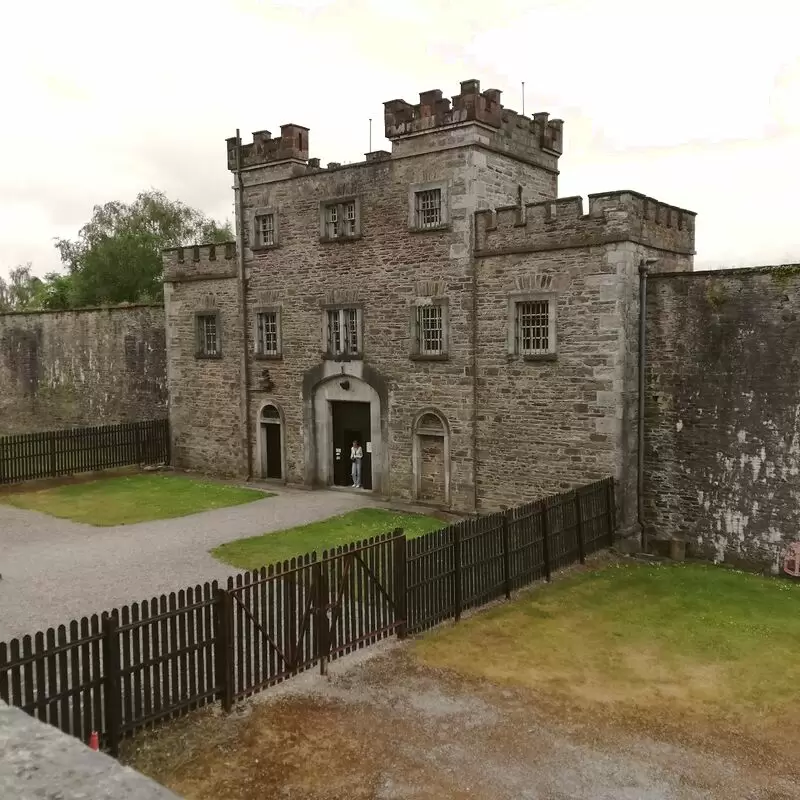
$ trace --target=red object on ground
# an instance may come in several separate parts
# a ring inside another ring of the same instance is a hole
[[[789,545],[789,546],[784,559],[784,564],[783,568],[785,573],[794,577],[800,577],[800,542],[795,542]]]
[[[97,751],[99,750],[99,739],[97,731],[92,731],[90,736],[89,745],[90,749]]]

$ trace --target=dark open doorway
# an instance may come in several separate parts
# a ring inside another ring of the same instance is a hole
[[[371,440],[370,429],[370,403],[344,402],[332,402],[333,432],[334,484],[340,486],[352,486],[350,452],[353,441],[358,441],[363,450],[362,471],[362,488],[372,490]]]
[[[262,409],[260,423],[261,449],[261,474],[263,478],[274,479],[282,479],[282,458],[281,425],[280,413],[275,406],[267,405]]]

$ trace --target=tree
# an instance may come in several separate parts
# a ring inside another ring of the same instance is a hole
[[[0,311],[20,311],[31,310],[43,307],[44,282],[39,278],[31,274],[32,265],[29,261],[26,265],[19,265],[10,270],[8,282],[0,277]]]
[[[171,201],[161,192],[153,190],[139,194],[133,203],[110,202],[94,208],[91,220],[82,227],[76,240],[57,239],[55,245],[68,272],[67,276],[49,275],[45,294],[49,302],[57,304],[67,298],[71,307],[117,304],[128,302],[157,302],[163,298],[161,250],[165,248],[191,245],[205,242],[220,243],[234,239],[230,223],[222,225],[179,201]]]

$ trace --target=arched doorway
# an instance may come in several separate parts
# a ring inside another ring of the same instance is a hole
[[[352,485],[350,458],[350,448],[353,441],[358,441],[364,454],[362,465],[362,489],[383,492],[387,455],[383,446],[382,411],[379,395],[373,387],[357,376],[345,374],[340,374],[325,380],[316,386],[312,393],[312,407],[315,431],[315,451],[313,455],[318,482],[324,485],[348,487]]]
[[[273,480],[282,480],[285,476],[285,470],[283,422],[281,411],[277,406],[271,403],[266,403],[261,409],[259,415],[259,429],[258,447],[260,471],[261,478]]]
[[[450,447],[449,426],[443,414],[435,409],[426,409],[417,416],[413,429],[413,449],[412,453],[415,497],[418,501],[444,506],[450,506]]]

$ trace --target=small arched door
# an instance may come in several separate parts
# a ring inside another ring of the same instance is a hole
[[[413,433],[413,465],[415,498],[422,502],[443,506],[450,506],[450,450],[449,429],[446,418],[436,410],[430,409],[419,415],[415,421]]]
[[[282,458],[282,432],[280,411],[273,405],[265,405],[261,411],[260,418],[260,439],[261,477],[269,479],[283,479]]]

